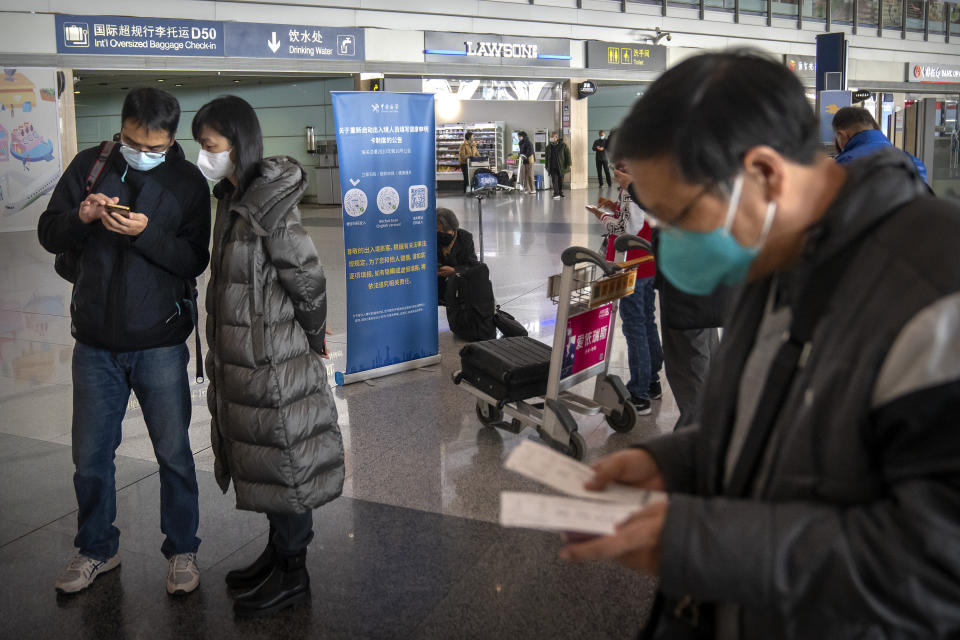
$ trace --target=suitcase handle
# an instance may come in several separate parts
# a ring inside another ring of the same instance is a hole
[[[618,271],[618,267],[613,263],[609,262],[604,259],[597,253],[589,249],[582,247],[575,246],[570,247],[563,251],[561,258],[562,263],[566,266],[575,266],[580,263],[587,262],[592,263],[600,267],[606,275],[612,275]]]

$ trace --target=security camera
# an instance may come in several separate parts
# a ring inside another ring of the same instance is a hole
[[[669,32],[666,36],[667,41],[671,41],[672,39],[672,34],[669,34]]]

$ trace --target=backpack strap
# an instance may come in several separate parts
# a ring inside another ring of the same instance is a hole
[[[118,143],[113,141],[105,141],[100,144],[99,153],[97,159],[92,166],[85,180],[84,188],[86,196],[94,191],[102,180],[104,172],[110,157],[115,149],[118,147]]]

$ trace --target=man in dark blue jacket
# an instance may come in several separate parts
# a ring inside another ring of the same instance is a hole
[[[209,259],[210,203],[208,186],[196,166],[186,161],[175,137],[181,109],[172,94],[147,87],[129,92],[122,107],[121,148],[109,158],[96,188],[88,192],[86,181],[100,153],[97,147],[80,152],[63,174],[38,225],[40,243],[51,253],[71,252],[79,258],[71,305],[72,332],[76,342],[73,355],[73,402],[72,443],[75,468],[74,483],[78,504],[78,531],[74,543],[79,550],[55,583],[59,593],[74,593],[89,587],[95,578],[119,565],[114,454],[121,440],[121,427],[131,390],[136,394],[157,457],[161,487],[161,529],[167,535],[161,549],[168,559],[167,592],[176,595],[192,592],[200,582],[197,563],[198,489],[188,430],[192,413],[187,369],[189,353],[185,342],[194,327],[195,280],[205,269]],[[128,210],[113,209],[110,205],[124,205]]]
[[[883,134],[872,115],[866,109],[858,107],[843,107],[837,111],[832,121],[837,149],[841,152],[835,158],[838,164],[846,164],[856,159],[893,146],[887,137]],[[922,180],[927,181],[927,171],[923,162],[911,154],[904,152],[910,157]]]

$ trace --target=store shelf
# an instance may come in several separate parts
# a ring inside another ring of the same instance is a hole
[[[491,169],[496,172],[505,165],[504,133],[504,125],[503,121],[479,123],[458,123],[438,126],[436,134],[437,178],[446,180],[462,179],[459,169],[459,147],[463,140],[464,133],[468,130],[473,132],[473,140],[477,143],[478,155],[484,157],[489,161]],[[443,171],[442,168],[453,168],[453,171]]]

